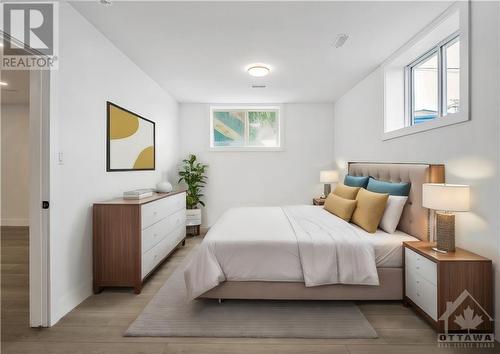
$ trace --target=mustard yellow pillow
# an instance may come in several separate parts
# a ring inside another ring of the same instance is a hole
[[[333,192],[333,194],[343,198],[346,199],[352,200],[356,199],[357,194],[360,189],[360,187],[353,187],[347,186],[343,184],[338,184]]]
[[[349,222],[356,207],[357,201],[355,200],[351,200],[340,197],[330,192],[330,195],[325,199],[324,209],[348,222]]]
[[[352,216],[352,222],[370,233],[374,233],[377,229],[383,215],[389,195],[380,193],[371,192],[364,189],[361,189],[356,197],[357,205]]]

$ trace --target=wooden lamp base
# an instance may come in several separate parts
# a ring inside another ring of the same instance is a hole
[[[451,252],[455,252],[455,215],[451,213],[440,212],[436,212],[436,246],[433,250],[444,253]]]

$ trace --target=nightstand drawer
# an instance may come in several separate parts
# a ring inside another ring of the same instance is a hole
[[[405,248],[405,265],[406,269],[414,273],[418,274],[434,285],[437,285],[437,264],[426,258],[407,248]]]
[[[424,311],[433,319],[437,322],[437,286],[431,283],[424,278],[418,273],[413,272],[407,269],[406,272],[406,296],[409,298]]]

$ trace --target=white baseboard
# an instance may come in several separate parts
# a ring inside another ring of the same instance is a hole
[[[71,290],[59,299],[55,299],[52,303],[51,313],[50,318],[50,327],[54,326],[59,320],[76,307],[81,303],[88,297],[92,296],[92,279],[89,279],[88,281],[81,284],[76,288]]]
[[[29,219],[25,218],[2,218],[1,221],[1,226],[29,226]]]

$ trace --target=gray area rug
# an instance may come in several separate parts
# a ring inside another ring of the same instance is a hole
[[[354,303],[347,301],[290,301],[226,300],[220,305],[217,300],[210,299],[187,301],[183,273],[185,265],[198,250],[194,249],[185,259],[142,312],[126,331],[125,336],[176,337],[241,337],[298,338],[377,338],[377,333]]]

